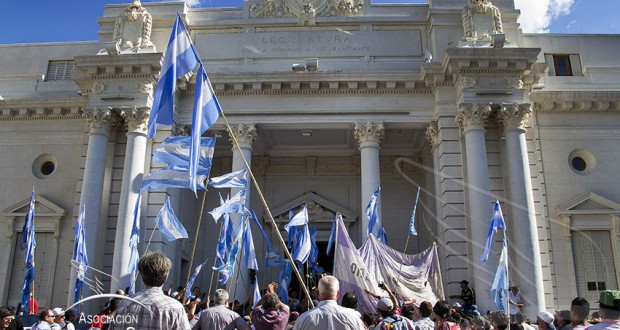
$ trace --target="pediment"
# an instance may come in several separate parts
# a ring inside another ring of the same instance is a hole
[[[40,217],[42,216],[47,217],[60,217],[64,216],[65,212],[63,208],[59,206],[39,195],[35,193],[35,216]],[[17,203],[3,210],[4,217],[25,217],[29,211],[30,199],[30,195],[28,197]]]
[[[309,226],[318,229],[317,240],[325,240],[329,237],[329,233],[331,229],[332,220],[336,213],[342,214],[345,225],[348,228],[350,224],[356,221],[357,217],[356,213],[320,196],[313,192],[308,192],[272,210],[272,214],[280,231],[284,234],[284,225],[289,222],[289,212],[291,209],[295,212],[299,212],[306,203],[308,206]]]
[[[559,206],[557,209],[559,215],[586,214],[620,214],[620,204],[592,192],[587,192],[576,197]]]

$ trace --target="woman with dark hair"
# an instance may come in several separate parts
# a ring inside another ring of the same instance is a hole
[[[452,318],[449,304],[447,301],[439,301],[433,306],[433,311],[438,318],[437,325],[437,330],[460,330],[460,325]]]
[[[256,330],[265,330],[269,329],[280,330],[284,330],[289,322],[290,314],[290,307],[280,301],[276,293],[278,286],[274,281],[268,285],[267,292],[263,296],[251,313],[251,322]]]

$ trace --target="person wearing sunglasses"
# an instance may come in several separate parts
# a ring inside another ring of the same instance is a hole
[[[32,326],[32,330],[51,330],[51,324],[54,323],[54,314],[52,310],[50,309],[46,309],[42,311],[39,314],[38,322],[36,323]]]

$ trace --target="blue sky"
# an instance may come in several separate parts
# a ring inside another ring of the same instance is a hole
[[[39,1],[19,0],[1,0],[0,21],[0,44],[42,42],[75,41],[96,40],[98,28],[97,18],[103,15],[104,4],[123,3],[129,4],[132,0],[43,0]],[[620,11],[620,0],[515,0],[517,8],[522,10],[521,24],[526,32],[573,33],[607,33],[620,34],[620,21],[617,16]],[[186,0],[186,2],[200,2],[202,6],[241,6],[243,0]],[[373,3],[395,3],[420,2],[419,0],[374,0]],[[152,0],[143,0],[144,4]]]

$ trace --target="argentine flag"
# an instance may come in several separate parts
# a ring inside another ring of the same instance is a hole
[[[159,213],[156,220],[157,225],[162,235],[166,240],[171,241],[181,238],[188,238],[188,234],[186,230],[177,217],[174,213],[169,198],[166,198],[165,203]]]
[[[161,74],[154,95],[154,99],[152,108],[148,123],[148,139],[152,139],[155,135],[157,126],[173,125],[174,98],[176,87],[176,80],[182,76],[192,71],[200,61],[199,56],[193,45],[179,15],[177,17],[168,45],[161,70]]]

